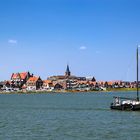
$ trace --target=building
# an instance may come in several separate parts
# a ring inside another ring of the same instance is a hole
[[[0,84],[0,90],[7,90],[11,89],[10,85],[10,81],[1,81]]]
[[[55,84],[59,83],[57,84],[62,85],[62,88],[65,89],[72,89],[76,86],[76,82],[80,80],[82,81],[86,81],[86,77],[79,77],[72,75],[71,74],[70,70],[69,65],[67,65],[66,70],[64,75],[60,75],[48,77],[48,80],[50,80]]]
[[[71,76],[71,73],[69,69],[69,65],[67,65],[66,72],[65,73],[65,77],[67,77]]]
[[[32,75],[28,72],[24,72],[20,73],[13,73],[11,76],[11,87],[13,88],[17,88],[21,89],[22,87],[27,81],[30,77],[33,77],[33,73]]]
[[[53,82],[50,80],[44,80],[43,82],[42,89],[48,91],[52,91],[54,88]]]
[[[41,78],[40,77],[32,76],[34,77],[30,77],[26,83],[27,90],[32,90],[30,91],[34,90],[38,90],[42,88],[43,82]]]

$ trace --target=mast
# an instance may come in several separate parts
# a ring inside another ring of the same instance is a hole
[[[139,70],[138,63],[138,46],[137,49],[137,53],[136,51],[137,55],[136,53],[137,59],[137,99],[139,102],[139,84],[138,73],[139,75],[138,70]]]

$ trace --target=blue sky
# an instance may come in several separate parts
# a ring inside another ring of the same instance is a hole
[[[52,75],[59,75],[64,73],[66,68],[67,63],[69,63],[71,72],[73,75],[82,76],[94,76],[98,80],[135,80],[136,75],[135,68],[136,48],[139,43],[140,45],[140,7],[139,9],[140,1],[138,0],[0,0],[0,61],[1,59],[0,68],[0,80],[9,79],[12,72],[30,71],[36,75],[40,75],[43,80]]]

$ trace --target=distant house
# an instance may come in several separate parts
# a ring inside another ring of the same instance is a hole
[[[0,90],[5,90],[10,89],[10,81],[1,81],[0,84]]]
[[[77,81],[79,80],[69,79],[67,79],[66,82],[66,88],[65,89],[69,90],[76,89],[77,85]]]
[[[54,85],[54,90],[59,90],[63,89],[63,86],[61,84],[57,83]]]
[[[93,76],[92,78],[90,77],[91,78],[82,77],[71,75],[71,74],[70,70],[69,65],[67,65],[66,70],[64,74],[65,75],[60,75],[48,77],[48,80],[50,80],[54,83],[52,84],[57,86],[54,86],[54,88],[55,90],[58,86],[59,90],[60,88],[66,90],[77,90],[77,88],[79,89],[84,88],[89,89],[89,83],[86,82],[95,82],[96,80]]]
[[[122,81],[108,81],[104,82],[104,87],[109,88],[118,88],[123,86],[122,83]]]
[[[89,84],[88,81],[77,81],[78,86],[79,88],[83,88],[88,87]]]
[[[82,91],[89,91],[91,89],[90,84],[90,82],[88,81],[77,81],[77,90]]]
[[[44,80],[43,83],[42,88],[43,90],[52,91],[54,89],[53,82],[50,80]]]
[[[26,83],[29,78],[33,76],[34,75],[32,75],[28,72],[23,72],[21,73],[13,73],[11,77],[11,87],[16,88],[20,88],[18,89],[22,88],[22,86]]]
[[[43,84],[43,82],[41,78],[40,77],[32,76],[34,77],[30,77],[26,83],[27,89],[28,90],[36,90],[41,89],[41,88]]]

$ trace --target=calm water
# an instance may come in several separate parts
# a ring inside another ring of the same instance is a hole
[[[132,92],[128,93],[123,93],[102,93],[98,94],[94,93],[72,94],[38,94],[22,95],[18,94],[8,95],[0,95],[0,140],[97,140],[117,140],[115,139],[124,140],[140,140],[140,112],[131,112],[113,111],[109,109],[110,103],[112,100],[112,96],[116,95],[129,96],[136,94]]]

